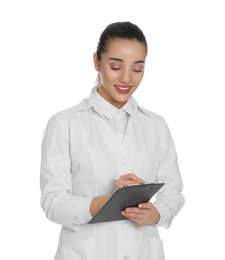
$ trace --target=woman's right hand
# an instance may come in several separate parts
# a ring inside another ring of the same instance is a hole
[[[116,181],[115,186],[115,190],[131,184],[136,184],[145,183],[144,181],[139,178],[134,174],[127,174],[120,176],[120,178]],[[94,197],[91,203],[90,208],[90,213],[91,213],[93,217],[98,211],[105,203],[111,196],[112,195],[105,195],[107,196],[102,196]]]
[[[135,175],[136,174],[131,173],[129,174],[127,174],[120,176],[120,178],[116,181],[115,186],[115,190],[120,188],[124,188],[123,187],[128,185],[135,184],[145,183],[145,181],[144,181]]]

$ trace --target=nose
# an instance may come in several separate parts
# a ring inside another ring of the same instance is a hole
[[[125,69],[125,67],[122,71],[122,72],[119,79],[121,83],[122,82],[124,84],[128,84],[130,82],[131,78],[130,72],[129,69]]]

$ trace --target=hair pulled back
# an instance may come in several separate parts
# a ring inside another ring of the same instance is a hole
[[[97,52],[97,58],[100,62],[102,55],[102,53],[107,51],[107,47],[110,41],[110,40],[118,38],[123,39],[132,40],[136,40],[140,42],[145,44],[146,48],[146,54],[147,52],[147,42],[145,37],[142,31],[137,25],[133,24],[130,22],[118,22],[110,24],[105,28],[105,29],[100,36],[98,44],[96,54]]]

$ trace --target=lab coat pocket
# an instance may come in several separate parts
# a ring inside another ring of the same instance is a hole
[[[161,239],[160,238],[156,238],[150,237],[149,240],[149,246],[150,254],[149,259],[154,260],[165,260],[164,250],[163,247],[163,243]]]
[[[146,260],[144,259],[159,260],[165,260],[163,245],[163,243],[159,236],[158,230],[157,227],[151,226],[145,226],[143,227],[136,228],[136,229],[138,237],[137,238],[137,246],[136,244],[137,250],[137,254],[135,258],[133,259],[137,260],[141,259]]]
[[[67,244],[63,244],[59,245],[56,255],[54,260],[91,260],[93,259],[94,260],[94,243],[93,238],[88,238],[90,239],[79,240],[72,243]]]
[[[75,232],[70,229],[63,227],[61,231],[58,248],[56,253],[55,260],[81,260],[79,259],[85,260],[94,259],[94,248],[93,231],[93,227],[87,224],[83,225],[81,225]]]

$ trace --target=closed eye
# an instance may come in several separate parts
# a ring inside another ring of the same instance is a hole
[[[122,68],[116,68],[111,66],[111,69],[114,70],[120,70]]]
[[[142,72],[144,68],[144,63],[143,65],[139,64],[137,64],[133,66],[132,69],[134,72]]]

